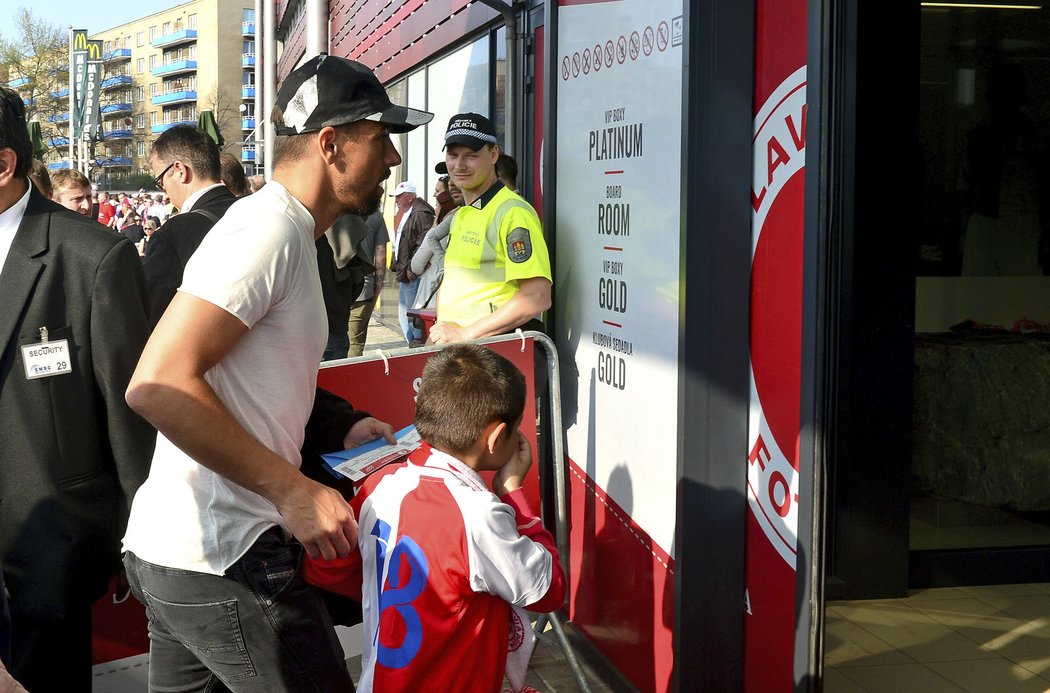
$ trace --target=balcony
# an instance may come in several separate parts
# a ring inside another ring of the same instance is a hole
[[[132,103],[112,103],[101,106],[101,112],[104,118],[122,114],[130,113],[132,110]]]
[[[48,117],[48,121],[52,123],[68,123],[70,118],[69,113],[60,113]]]
[[[68,147],[69,143],[69,137],[51,137],[48,141],[48,145],[53,148],[59,148]]]
[[[250,86],[242,86],[242,99],[254,99],[256,94],[255,95],[256,89],[254,85]]]
[[[97,165],[104,168],[130,167],[132,165],[132,161],[130,158],[121,156],[116,156],[112,157],[99,157],[95,160]]]
[[[103,139],[108,140],[130,139],[132,137],[132,133],[131,129],[126,129],[123,128],[119,129],[103,130]]]
[[[249,37],[255,35],[255,21],[246,21],[242,23],[242,36]]]
[[[253,54],[246,53],[242,55],[242,67],[255,67],[255,55]]]
[[[256,119],[253,117],[242,117],[242,130],[246,130],[249,131],[255,129],[256,125]]]
[[[196,90],[179,90],[165,93],[152,97],[150,102],[154,105],[160,105],[164,106],[197,101],[197,94]]]
[[[103,62],[130,60],[132,56],[132,52],[130,48],[120,48],[103,53]]]
[[[128,75],[116,75],[102,81],[101,86],[103,90],[124,86],[130,86],[133,82],[132,77]]]
[[[28,85],[31,81],[29,77],[19,77],[8,82],[7,86],[13,89]]]
[[[47,168],[52,171],[57,170],[68,169],[72,168],[68,159],[64,159],[56,162],[52,162],[47,164]]]
[[[171,76],[185,73],[197,71],[197,60],[176,60],[152,68],[151,72],[153,76]]]
[[[151,133],[156,134],[162,133],[174,126],[182,124],[196,126],[197,122],[196,118],[189,120],[173,121],[169,123],[156,124],[151,126]]]
[[[197,39],[197,31],[194,29],[180,29],[173,32],[154,38],[150,44],[155,48],[164,48],[186,43],[195,42]]]
[[[254,147],[242,147],[241,158],[242,162],[254,162],[256,157],[256,152]]]
[[[68,87],[57,90],[51,92],[50,94],[54,99],[67,98],[69,95],[70,91]]]

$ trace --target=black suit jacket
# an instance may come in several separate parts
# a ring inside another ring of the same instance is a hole
[[[146,286],[136,249],[130,241],[50,201],[34,189],[0,275],[0,485],[0,560],[13,603],[40,618],[61,618],[67,605],[90,603],[102,595],[116,566],[131,499],[149,470],[156,432],[126,405],[124,393],[148,335]],[[40,327],[47,327],[50,341],[67,339],[71,353],[72,373],[27,380],[21,346],[40,342]]]
[[[219,219],[237,198],[224,186],[207,191],[195,202],[191,211],[176,215],[163,224],[148,240],[142,264],[145,272],[150,296],[150,326],[155,327],[163,313],[175,295],[182,281],[184,269],[189,259],[196,250],[216,221],[196,210],[205,210]]]

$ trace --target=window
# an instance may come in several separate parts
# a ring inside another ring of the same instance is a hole
[[[137,74],[143,74],[145,70],[145,58],[138,58],[136,64],[136,70]]]
[[[150,98],[156,97],[158,92],[158,83],[150,83],[149,88]]]
[[[136,144],[136,151],[137,157],[142,158],[146,156],[145,147],[145,141],[140,140]]]
[[[188,28],[192,30],[197,28],[197,14],[192,14],[187,17],[187,22]]]
[[[243,115],[244,118],[255,118],[255,106],[254,102],[249,102],[244,104],[245,108]]]
[[[136,35],[136,46],[141,47],[145,45],[145,32],[139,31]]]
[[[242,86],[247,87],[253,88],[255,85],[255,71],[251,71],[247,72],[242,72]]]
[[[172,22],[164,22],[162,26],[161,33],[164,37],[172,32]]]
[[[158,111],[151,111],[149,114],[149,122],[151,127],[158,123],[159,113]]]
[[[158,57],[156,54],[150,56],[149,61],[150,70],[152,71],[157,67]]]
[[[242,47],[242,53],[247,56],[255,56],[255,40],[244,40]]]
[[[136,96],[135,97],[135,101],[138,102],[144,101],[145,97],[145,88],[142,86],[137,86],[135,92]]]
[[[188,55],[188,60],[196,60],[196,51],[197,45],[194,43],[189,46]]]
[[[146,123],[146,113],[139,113],[135,115],[134,123],[136,128],[144,128]]]
[[[255,21],[255,12],[253,8],[244,8],[242,11],[242,21],[247,23]]]
[[[121,47],[128,49],[130,49],[132,46],[131,42],[132,38],[130,34],[124,37],[123,46]]]
[[[152,25],[149,29],[149,38],[151,43],[154,41],[157,35],[157,27]]]

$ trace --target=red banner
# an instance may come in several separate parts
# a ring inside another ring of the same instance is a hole
[[[764,693],[793,690],[793,672],[799,484],[799,456],[804,189],[806,106],[806,46],[807,4],[801,0],[758,0],[756,11],[755,114],[754,122],[752,199],[754,215],[751,314],[751,401],[749,423],[747,556],[746,561],[745,692]]]

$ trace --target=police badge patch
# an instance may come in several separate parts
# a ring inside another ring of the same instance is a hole
[[[507,237],[507,254],[509,259],[515,263],[521,263],[525,262],[531,258],[533,249],[529,230],[527,228],[517,227],[510,232]]]

